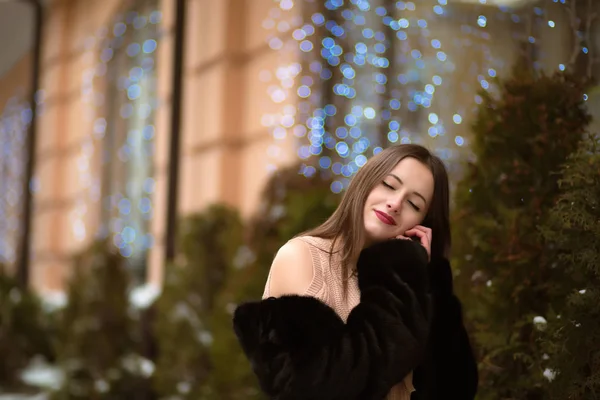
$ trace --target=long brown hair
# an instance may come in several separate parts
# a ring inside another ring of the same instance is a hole
[[[449,215],[449,187],[447,171],[441,159],[434,155],[424,147],[416,144],[402,144],[388,147],[373,157],[359,170],[351,181],[336,210],[323,224],[300,235],[313,236],[332,240],[330,251],[331,257],[338,242],[342,268],[342,276],[347,277],[353,272],[353,263],[357,260],[365,240],[363,216],[366,199],[375,186],[381,182],[400,161],[407,157],[411,157],[421,162],[429,168],[434,178],[434,189],[432,203],[422,225],[432,229],[431,260],[437,259],[448,256],[451,242]],[[345,278],[344,283],[344,290],[348,286]]]

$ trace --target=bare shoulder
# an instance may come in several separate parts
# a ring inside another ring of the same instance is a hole
[[[309,245],[300,239],[296,238],[289,241],[279,249],[274,259],[271,267],[270,290],[270,295],[276,297],[287,294],[297,294],[301,295],[305,293],[313,281],[314,273]]]

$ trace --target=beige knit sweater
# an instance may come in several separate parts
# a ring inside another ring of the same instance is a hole
[[[315,297],[331,307],[345,322],[350,312],[360,302],[360,293],[357,279],[355,275],[349,278],[347,297],[343,296],[343,281],[341,273],[341,268],[335,268],[339,264],[339,260],[334,252],[331,262],[332,268],[329,268],[329,251],[331,243],[330,240],[315,237],[305,236],[292,239],[302,241],[311,253],[314,272],[311,284],[304,295]],[[388,395],[386,400],[409,400],[411,392],[415,390],[412,384],[412,372],[403,381],[394,386]],[[263,298],[270,297],[270,273],[265,288]]]

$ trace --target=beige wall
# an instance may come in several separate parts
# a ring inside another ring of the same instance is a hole
[[[249,216],[255,208],[259,193],[267,177],[267,147],[274,143],[269,130],[261,124],[262,115],[280,113],[283,105],[273,103],[267,94],[268,84],[259,81],[259,74],[262,70],[273,71],[278,66],[282,66],[294,61],[269,48],[265,42],[265,31],[261,24],[275,4],[270,0],[225,0],[221,1],[201,0],[189,0],[187,24],[188,28],[184,83],[183,148],[181,163],[182,173],[180,188],[180,210],[183,214],[200,210],[210,203],[222,201],[240,208],[244,216]],[[290,161],[290,157],[284,157],[282,162]],[[289,141],[282,146],[291,146]]]

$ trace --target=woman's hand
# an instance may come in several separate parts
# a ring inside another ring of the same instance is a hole
[[[431,251],[432,231],[431,229],[420,225],[418,225],[413,228],[405,232],[405,234],[397,236],[396,238],[401,239],[405,239],[410,240],[410,236],[417,236],[422,246],[426,249],[428,256],[428,260],[432,259],[431,258]]]

